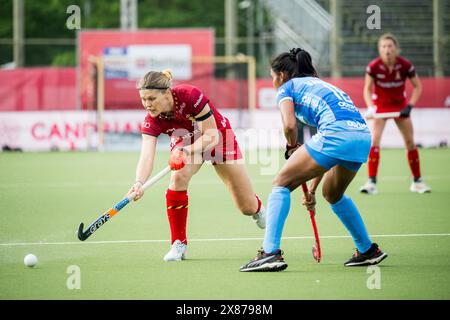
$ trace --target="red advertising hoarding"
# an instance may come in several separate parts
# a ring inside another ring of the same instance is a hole
[[[135,47],[144,46],[172,46],[176,47],[189,46],[191,57],[202,56],[214,56],[214,29],[193,29],[153,29],[134,31],[110,30],[103,30],[81,31],[78,35],[79,57],[79,88],[81,107],[83,109],[88,109],[88,103],[92,103],[94,93],[91,57],[98,57],[105,55],[105,50],[117,48],[125,50],[131,46]],[[126,97],[132,94],[136,94],[136,101],[139,101],[137,91],[135,90],[135,80],[131,79],[112,79],[107,88],[108,92],[114,91],[114,96],[121,96]],[[105,95],[105,103],[108,110],[108,95]],[[170,55],[166,58],[170,59]]]
[[[423,88],[421,96],[417,103],[416,107],[421,108],[435,108],[450,107],[450,78],[421,78]],[[326,78],[321,78],[324,80],[338,87],[348,94],[357,107],[362,108],[366,107],[363,96],[364,81],[364,77],[353,77],[349,78],[342,78],[338,79]],[[257,82],[257,107],[262,109],[275,108],[276,106],[275,98],[276,92],[270,79],[259,79]],[[412,92],[412,87],[408,80],[406,86],[407,97],[410,97]]]

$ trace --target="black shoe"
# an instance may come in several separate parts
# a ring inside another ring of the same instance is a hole
[[[364,253],[360,253],[357,249],[355,254],[343,265],[347,266],[360,266],[375,265],[379,263],[383,260],[388,256],[387,254],[381,251],[376,243],[372,243],[372,244],[369,250]]]
[[[265,253],[262,249],[258,251],[256,258],[255,258],[245,265],[241,266],[240,271],[243,272],[272,272],[281,271],[287,268],[288,265],[284,262],[282,255],[284,253],[280,250],[278,250],[274,253],[270,254]]]

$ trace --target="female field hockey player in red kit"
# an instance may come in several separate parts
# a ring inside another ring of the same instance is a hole
[[[395,123],[399,129],[404,140],[407,151],[407,157],[413,177],[413,181],[410,187],[410,191],[420,193],[431,192],[431,188],[422,181],[418,150],[415,144],[413,134],[413,127],[410,115],[412,109],[420,97],[422,89],[421,83],[416,73],[413,65],[406,59],[399,55],[399,44],[396,38],[391,34],[384,34],[379,38],[378,45],[379,57],[370,62],[366,70],[364,90],[364,98],[368,108],[368,115],[375,113],[400,112],[400,117],[394,118]],[[380,156],[380,143],[382,134],[388,119],[384,118],[374,118],[372,121],[372,144],[368,161],[368,173],[369,179],[364,186],[361,187],[360,192],[368,194],[376,194],[377,190],[376,185],[378,168]],[[413,92],[408,102],[406,97],[405,84],[408,77],[413,87]],[[374,87],[374,94],[371,93]]]
[[[235,204],[242,213],[252,217],[261,229],[265,229],[265,211],[260,199],[254,192],[248,175],[242,160],[241,152],[233,131],[228,120],[220,114],[211,101],[196,87],[189,85],[180,85],[171,87],[172,76],[169,70],[160,72],[152,71],[146,74],[138,83],[139,93],[144,107],[148,113],[142,125],[142,143],[140,155],[136,171],[136,181],[128,193],[136,192],[135,202],[144,195],[143,183],[151,176],[156,149],[157,139],[160,134],[167,134],[171,137],[169,163],[172,170],[169,187],[166,192],[167,213],[171,232],[171,249],[164,257],[164,261],[179,261],[185,259],[187,247],[186,226],[188,211],[188,188],[191,177],[201,168],[204,161],[211,161],[217,174],[222,180],[230,192]]]

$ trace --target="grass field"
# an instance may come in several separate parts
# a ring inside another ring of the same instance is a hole
[[[89,223],[105,210],[121,199],[133,181],[138,153],[50,153],[0,154],[0,299],[450,299],[450,149],[428,149],[421,152],[422,169],[425,179],[434,188],[431,194],[419,195],[409,192],[409,171],[404,150],[382,150],[378,196],[366,196],[358,193],[359,187],[365,180],[366,166],[362,169],[348,191],[360,209],[372,238],[390,255],[380,266],[377,274],[381,276],[379,289],[368,289],[367,282],[372,275],[367,268],[344,268],[343,263],[352,255],[354,246],[346,231],[320,196],[317,208],[317,221],[323,249],[323,262],[317,264],[311,256],[312,230],[307,212],[299,206],[300,191],[293,192],[293,203],[284,233],[282,245],[289,268],[282,273],[239,273],[239,267],[255,255],[262,242],[263,232],[256,227],[251,219],[243,216],[234,208],[229,195],[211,166],[207,165],[193,178],[190,190],[190,210],[188,222],[189,247],[187,260],[180,263],[165,263],[162,258],[169,248],[169,228],[165,212],[165,190],[167,186],[167,178],[148,191],[142,200],[127,207],[84,243],[77,240],[75,232],[80,221]],[[265,201],[271,189],[272,175],[260,175],[259,165],[249,165],[248,168],[256,190]],[[79,266],[81,289],[68,289],[69,266]],[[36,268],[26,268],[22,260],[27,253],[34,253],[40,259]],[[155,173],[166,165],[167,154],[160,154],[155,169]]]

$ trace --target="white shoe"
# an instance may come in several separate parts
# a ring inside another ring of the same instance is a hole
[[[421,194],[426,193],[430,193],[431,191],[431,187],[426,184],[421,180],[420,180],[416,182],[412,182],[410,189],[411,192],[416,192]]]
[[[260,211],[256,214],[251,217],[255,220],[255,221],[257,225],[260,229],[265,229],[266,225],[266,214],[264,206],[261,206]]]
[[[175,240],[170,250],[164,257],[164,261],[178,261],[185,260],[186,258],[187,245],[183,243],[179,240]]]
[[[360,192],[363,193],[371,195],[374,195],[378,193],[377,189],[376,184],[369,179],[360,189]]]

